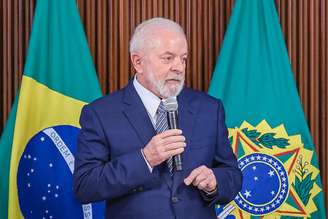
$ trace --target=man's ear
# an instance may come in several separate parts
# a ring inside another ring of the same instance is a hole
[[[138,53],[131,53],[130,56],[131,61],[133,66],[135,69],[137,73],[142,73],[143,71],[142,63],[143,59],[142,61],[142,56]]]

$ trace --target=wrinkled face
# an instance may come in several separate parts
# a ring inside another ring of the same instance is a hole
[[[145,87],[161,98],[166,98],[178,95],[184,86],[185,72],[187,55],[187,43],[184,35],[175,31],[164,29],[159,29],[153,36],[151,46],[147,46],[144,50],[144,54],[140,56],[140,66],[137,66],[137,80]]]

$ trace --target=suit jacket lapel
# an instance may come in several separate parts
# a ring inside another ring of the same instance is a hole
[[[144,106],[133,85],[132,80],[131,80],[125,89],[124,95],[123,98],[123,102],[125,103],[124,107],[123,112],[139,137],[143,144],[146,145],[156,133],[148,114]]]

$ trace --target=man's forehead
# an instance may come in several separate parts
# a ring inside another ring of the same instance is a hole
[[[183,54],[177,54],[174,52],[168,50],[161,53],[163,54],[160,55],[172,55],[173,56],[180,55],[185,56],[183,55],[188,55],[188,52],[187,51],[182,53]]]
[[[186,55],[188,54],[188,50],[187,45],[188,44],[182,45],[182,43],[176,44],[165,44],[165,43],[163,40],[162,42],[154,43],[152,46],[148,47],[150,49],[147,51],[151,51],[158,55],[164,55],[181,56]]]
[[[145,52],[154,52],[158,54],[169,53],[176,55],[182,55],[188,52],[188,47],[186,38],[183,32],[178,31],[174,29],[165,28],[156,26],[151,28],[147,29],[147,34],[145,34],[146,38],[144,39],[145,41],[144,48],[143,48]]]
[[[162,46],[165,48],[169,49],[171,45],[172,46],[177,46],[186,47],[187,50],[188,44],[187,46],[187,41],[184,35],[180,33],[175,32],[171,32],[163,33],[158,32],[150,38],[148,40],[153,42],[155,47],[158,46]]]

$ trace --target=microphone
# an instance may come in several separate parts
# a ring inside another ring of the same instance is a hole
[[[170,97],[163,101],[163,104],[167,112],[167,116],[169,129],[178,129],[178,113],[177,108],[178,110],[178,105],[177,101],[175,97]],[[182,163],[181,154],[176,154],[178,155],[173,156],[173,160],[174,168],[176,171],[182,171]]]

